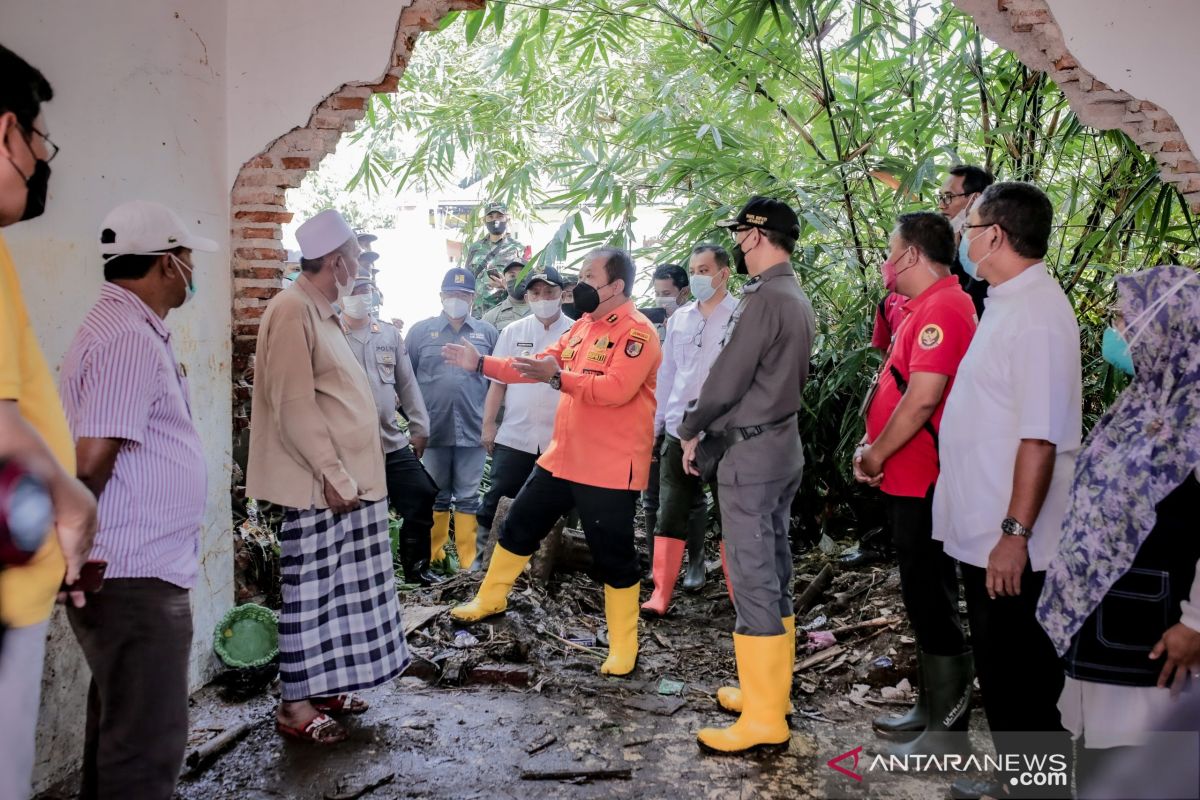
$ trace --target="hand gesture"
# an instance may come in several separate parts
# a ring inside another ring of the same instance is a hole
[[[878,487],[881,483],[883,478],[882,463],[872,455],[870,444],[863,443],[855,452],[852,463],[853,473],[856,481],[872,487]]]
[[[698,444],[698,438],[684,439],[681,443],[683,451],[682,460],[682,465],[685,472],[687,474],[699,477],[700,474],[696,462],[696,451]]]
[[[561,371],[557,362],[552,356],[546,356],[540,359],[523,357],[518,357],[513,360],[513,366],[522,377],[539,382],[547,382]]]
[[[97,525],[96,512],[97,506],[95,497],[83,483],[72,477],[66,477],[51,489],[55,516],[55,531],[66,562],[66,572],[64,582],[68,585],[76,583],[91,551]],[[84,607],[86,600],[82,591],[72,591],[59,597],[60,602],[66,602],[68,594],[71,603],[76,607]]]
[[[414,436],[410,438],[410,444],[414,453],[418,459],[422,458],[428,442],[428,436]]]
[[[443,358],[447,363],[458,367],[464,370],[472,372],[476,370],[479,363],[480,355],[478,351],[469,341],[463,340],[462,344],[448,344],[443,346],[442,351]]]
[[[1151,659],[1160,659],[1165,652],[1167,656],[1157,683],[1158,688],[1165,688],[1169,683],[1172,696],[1177,696],[1186,686],[1191,677],[1200,677],[1200,633],[1180,622],[1166,630],[1149,655]]]

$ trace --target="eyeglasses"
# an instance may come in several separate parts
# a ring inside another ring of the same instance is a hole
[[[940,205],[947,205],[956,197],[963,197],[973,193],[965,192],[954,193],[952,192],[939,192],[936,196],[937,200]]]
[[[971,224],[967,223],[962,226],[963,230],[977,228],[984,228],[994,226],[998,227],[1006,233],[1009,233],[1007,229],[1003,224],[996,222],[983,222],[985,223]]]
[[[31,134],[37,134],[43,141],[47,148],[48,156],[45,160],[47,164],[53,161],[59,152],[60,148],[44,133],[31,125],[29,129]]]
[[[707,323],[707,319],[702,317],[700,325],[696,332],[689,341],[697,347],[702,347],[703,343],[703,333]]]

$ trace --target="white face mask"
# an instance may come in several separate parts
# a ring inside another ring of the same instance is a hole
[[[669,314],[675,311],[678,307],[678,301],[677,297],[669,296],[657,296],[656,301],[657,305]]]
[[[451,319],[458,319],[465,318],[468,314],[470,305],[468,301],[464,299],[455,297],[442,299],[442,306],[447,316]]]
[[[691,275],[689,281],[689,286],[691,294],[700,302],[704,302],[712,298],[717,293],[716,276],[712,275]]]
[[[950,219],[950,223],[955,234],[957,235],[961,233],[963,227],[966,223],[969,209],[969,205],[963,208],[960,212]]]
[[[365,319],[369,316],[372,305],[372,299],[371,295],[351,295],[343,299],[342,304],[343,312],[350,317],[361,320]]]
[[[196,288],[194,282],[194,269],[189,267],[180,259],[172,253],[170,257],[179,272],[182,279],[185,270],[187,270],[188,276],[185,283],[185,295],[184,304],[186,304],[194,298],[196,294]]]
[[[559,312],[561,305],[561,299],[554,299],[550,300],[529,300],[528,302],[535,317],[541,320],[548,320],[554,317]]]
[[[336,285],[338,302],[341,302],[350,295],[354,287],[355,275],[347,269],[347,277],[345,283],[338,279],[335,272],[335,281]]]

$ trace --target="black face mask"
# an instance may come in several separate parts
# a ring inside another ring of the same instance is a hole
[[[598,290],[587,283],[581,282],[574,288],[574,308],[580,312],[585,313],[592,313],[597,309],[601,302]],[[612,284],[610,283],[600,288],[604,288]]]
[[[45,211],[48,189],[48,183],[51,172],[49,163],[41,159],[37,159],[32,175],[25,179],[27,195],[24,211],[19,221],[26,221],[40,216]],[[13,168],[24,178],[23,174],[13,161]]]
[[[745,259],[745,252],[739,243],[734,245],[731,254],[733,258],[737,274],[745,275],[749,274],[747,265]]]
[[[561,311],[564,315],[573,320],[578,319],[578,312],[574,303],[563,303],[561,306]]]
[[[494,235],[499,235],[504,233],[507,228],[507,220],[492,220],[486,222],[486,226],[489,232]]]

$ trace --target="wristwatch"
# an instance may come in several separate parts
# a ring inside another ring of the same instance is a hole
[[[1031,529],[1025,527],[1013,517],[1008,517],[1001,523],[1001,530],[1004,535],[1011,536],[1017,536],[1028,539],[1032,533]]]
[[[548,382],[550,387],[556,390],[561,391],[562,384],[561,379],[561,371],[560,371],[550,378]]]

